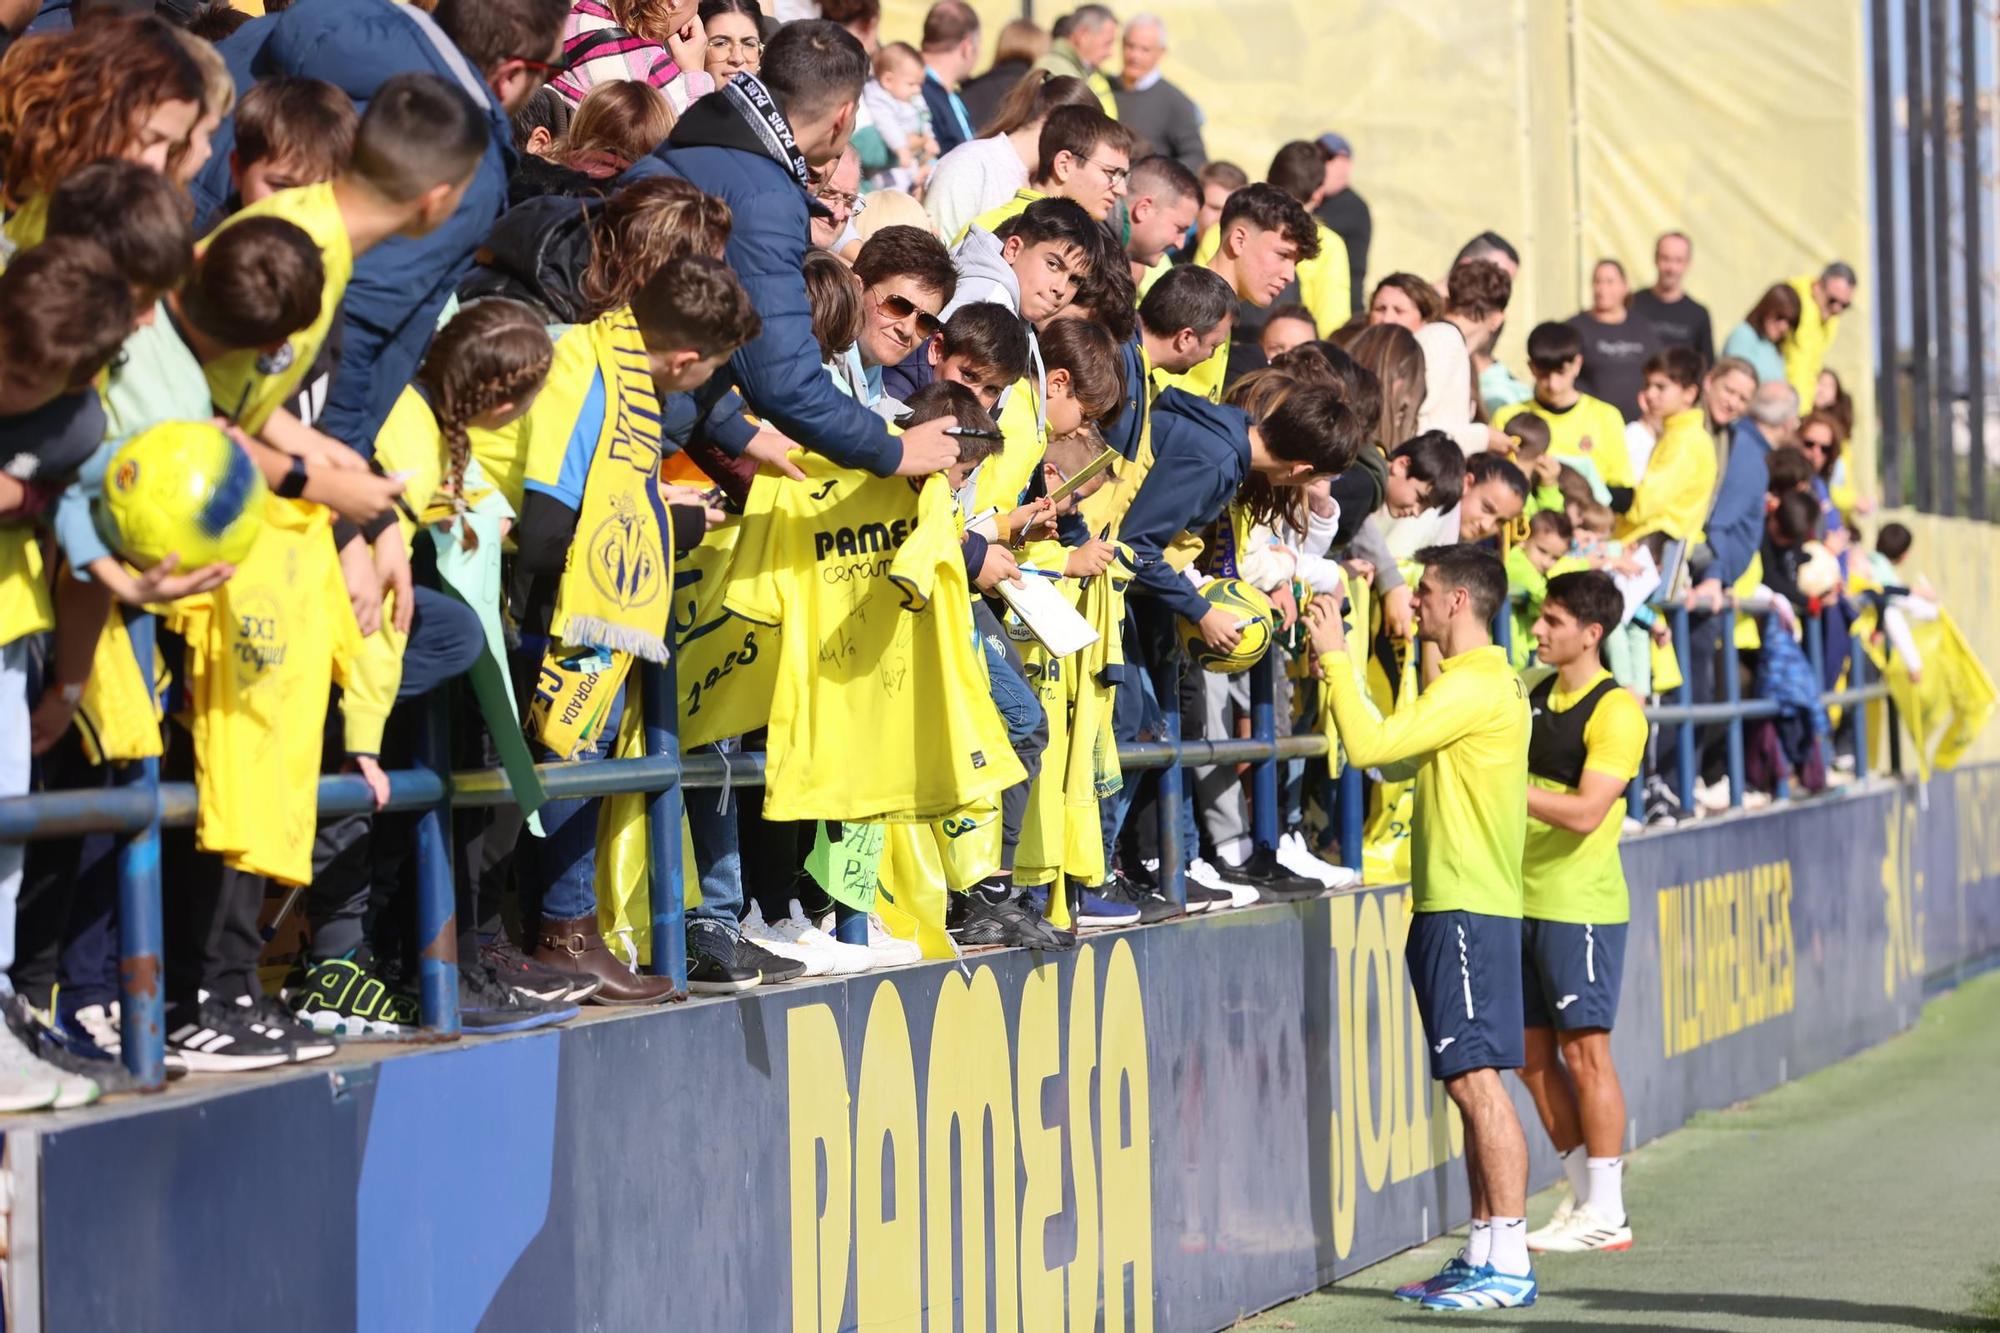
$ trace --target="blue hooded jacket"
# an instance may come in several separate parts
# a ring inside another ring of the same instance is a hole
[[[1725,590],[1741,579],[1758,550],[1763,533],[1769,482],[1768,458],[1772,447],[1757,424],[1747,417],[1734,424],[1724,474],[1704,530],[1714,558],[1705,575],[1720,580]]]
[[[516,156],[508,117],[480,74],[420,10],[389,0],[302,0],[278,16],[252,20],[219,46],[242,94],[261,76],[286,75],[322,79],[344,90],[360,108],[394,75],[430,72],[459,88],[485,109],[492,137],[458,211],[424,239],[390,238],[358,259],[344,298],[341,358],[319,429],[367,453],[402,388],[412,380],[432,337],[439,315],[505,207],[506,182]],[[192,186],[203,229],[218,221],[232,192],[229,159],[235,143],[233,117],[215,131],[212,159]]]
[[[669,173],[728,203],[733,219],[725,256],[749,295],[763,325],[759,336],[738,350],[717,382],[734,382],[750,410],[794,440],[841,464],[889,477],[902,462],[901,446],[878,415],[839,392],[822,368],[820,351],[812,335],[810,306],[802,273],[810,242],[808,196],[787,167],[769,155],[720,92],[698,100],[679,121],[666,144],[630,168],[625,181]]]
[[[1119,527],[1119,540],[1131,549],[1135,589],[1157,597],[1168,609],[1196,622],[1211,608],[1184,576],[1164,561],[1165,550],[1184,531],[1199,530],[1218,519],[1250,473],[1249,415],[1234,406],[1212,404],[1177,388],[1167,388],[1155,399],[1150,416],[1155,459]]]

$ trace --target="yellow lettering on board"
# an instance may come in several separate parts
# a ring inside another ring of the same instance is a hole
[[[1407,941],[1409,897],[1407,893],[1384,894],[1381,901],[1388,980],[1384,992],[1382,1064],[1391,1144],[1390,1180],[1397,1183],[1428,1167],[1428,1153],[1422,1141],[1428,1126],[1417,1091],[1419,1085],[1411,1075],[1405,1027],[1408,1020],[1407,1002],[1413,996],[1402,960]]]
[[[1061,1124],[1047,1124],[1043,1115],[1044,1094],[1049,1082],[1060,1074],[1061,1047],[1059,1037],[1060,968],[1052,962],[1033,969],[1024,981],[1020,1002],[1016,1043],[1018,1067],[1016,1108],[1021,1158],[1027,1180],[1022,1194],[1019,1247],[1021,1328],[1057,1330],[1063,1327],[1064,1275],[1061,1263],[1050,1268],[1044,1240],[1050,1223],[1062,1213]]]
[[[1102,1150],[1104,1333],[1153,1333],[1153,1280],[1149,1086],[1143,1001],[1136,966],[1128,941],[1117,941],[1107,962],[1100,1041],[1102,1072],[1100,1081]],[[1125,1293],[1126,1269],[1130,1267],[1131,1321],[1128,1327]]]
[[[1788,862],[1774,861],[1657,891],[1663,1052],[1668,1059],[1792,1012],[1796,962],[1790,912],[1791,870]]]
[[[855,1204],[856,1316],[860,1328],[913,1333],[921,1327],[922,1293],[921,1156],[916,1083],[908,1024],[900,993],[893,983],[883,980],[873,991],[864,1039],[855,1116]]]
[[[1392,988],[1379,896],[1369,894],[1360,902],[1352,974],[1349,1030],[1355,1045],[1355,1093],[1351,1108],[1356,1122],[1360,1161],[1369,1192],[1380,1191],[1386,1180],[1390,1148],[1388,1129],[1390,1118],[1386,1095],[1378,1108],[1373,1065],[1369,1058],[1371,1007],[1368,1002],[1371,975],[1375,983],[1377,1002],[1373,1009],[1378,1029],[1387,1028],[1386,1011],[1397,991]],[[1373,1045],[1385,1070],[1391,1061],[1385,1030]]]
[[[1068,1038],[1068,1123],[1070,1135],[1070,1170],[1076,1217],[1076,1253],[1066,1269],[1068,1327],[1087,1332],[1097,1327],[1100,1234],[1096,1147],[1091,1096],[1098,1061],[1097,1032],[1096,969],[1093,947],[1086,944],[1077,949],[1072,966]],[[1150,1235],[1150,1211],[1143,1224]]]
[[[831,1333],[840,1326],[846,1289],[850,1244],[851,1189],[848,1091],[839,1028],[832,1010],[822,1003],[796,1007],[787,1014],[793,1333]],[[824,1202],[819,1195],[822,1162],[826,1181]]]
[[[1019,1329],[1016,1241],[1018,1233],[1014,1166],[1016,1150],[1007,1027],[997,982],[990,968],[981,967],[968,985],[957,970],[944,974],[933,1023],[925,1112],[925,1198],[929,1328],[945,1333],[954,1328],[954,1310],[961,1312],[963,1333],[986,1333],[989,1279],[998,1331]],[[985,1249],[988,1166],[984,1144],[989,1127],[992,1139],[992,1204],[994,1244],[990,1256]],[[959,1246],[953,1244],[952,1135],[958,1131]],[[954,1251],[961,1251],[962,1291],[953,1291]]]
[[[1356,1183],[1354,1099],[1355,1028],[1346,999],[1351,992],[1356,936],[1356,898],[1351,896],[1339,896],[1329,900],[1330,936],[1333,970],[1331,1025],[1339,1036],[1338,1068],[1331,1070],[1333,1110],[1329,1131],[1329,1193],[1336,1257],[1345,1259],[1351,1250],[1355,1225]]]

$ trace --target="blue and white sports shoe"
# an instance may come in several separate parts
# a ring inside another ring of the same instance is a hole
[[[1121,927],[1140,924],[1141,911],[1137,905],[1109,900],[1084,887],[1072,900],[1072,915],[1076,925],[1083,927]]]
[[[1458,1284],[1426,1295],[1420,1301],[1421,1308],[1446,1310],[1518,1308],[1534,1305],[1538,1294],[1538,1284],[1533,1272],[1523,1276],[1500,1274],[1489,1263]]]
[[[1436,1275],[1420,1281],[1403,1285],[1395,1290],[1394,1295],[1397,1300],[1416,1302],[1436,1292],[1451,1288],[1478,1274],[1480,1270],[1465,1262],[1459,1254],[1454,1254]]]

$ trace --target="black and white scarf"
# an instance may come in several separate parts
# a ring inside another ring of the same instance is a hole
[[[786,167],[809,196],[814,189],[805,158],[799,149],[789,124],[767,89],[756,76],[745,70],[718,90],[728,98],[728,105],[750,126],[768,155]]]

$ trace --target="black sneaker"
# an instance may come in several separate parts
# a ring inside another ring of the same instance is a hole
[[[498,1035],[535,1029],[561,1023],[578,1015],[578,1005],[564,1000],[548,1000],[503,983],[494,970],[481,959],[460,968],[458,989],[461,1030],[468,1035]]]
[[[344,957],[297,965],[286,980],[281,995],[292,1014],[312,1032],[352,1040],[398,1039],[414,1033],[421,1025],[416,995],[382,976],[362,957]]]
[[[1677,795],[1669,784],[1656,775],[1647,779],[1644,788],[1645,824],[1650,827],[1672,827],[1678,824],[1682,816],[1681,806]]]
[[[1191,878],[1184,878],[1187,904],[1187,911],[1191,914],[1205,913],[1212,910],[1222,910],[1230,908],[1236,900],[1229,891],[1204,885]]]
[[[1025,902],[1018,892],[996,900],[980,888],[959,895],[958,925],[948,928],[958,942],[965,947],[1015,947],[1042,950],[1071,950],[1077,941],[1074,933],[1057,929]]]
[[[293,1046],[283,1033],[255,1020],[255,1015],[234,1004],[211,997],[204,997],[191,1013],[169,1014],[166,1045],[178,1053],[190,1072],[242,1072],[274,1067],[291,1062]]]
[[[1223,863],[1214,864],[1215,876],[1225,884],[1240,885],[1254,889],[1261,898],[1276,901],[1294,901],[1319,896],[1326,891],[1326,886],[1318,881],[1291,874],[1278,865],[1274,850],[1260,847],[1254,850],[1242,865],[1233,867]],[[1196,886],[1189,884],[1189,902],[1192,910]],[[1225,891],[1221,896],[1225,904],[1230,898]]]
[[[510,989],[527,993],[545,1001],[579,1003],[596,994],[603,984],[599,978],[554,967],[529,957],[504,932],[481,944],[479,951],[480,960]]]
[[[761,984],[767,986],[791,981],[806,975],[807,969],[805,962],[772,953],[738,933],[735,944],[735,960],[740,966],[756,968]]]
[[[731,994],[757,987],[764,979],[761,967],[747,956],[745,943],[736,932],[717,922],[705,921],[692,924],[687,930],[687,990],[692,994]],[[797,964],[800,973],[804,965]]]
[[[235,1001],[235,1005],[252,1016],[253,1021],[274,1031],[291,1046],[290,1062],[301,1063],[332,1055],[338,1047],[336,1041],[318,1032],[295,1016],[287,1005],[277,998],[260,994],[256,997],[240,996]]]
[[[103,1050],[83,1028],[46,1024],[24,997],[16,995],[6,1003],[6,1024],[38,1059],[67,1073],[78,1075],[95,1083],[104,1097],[135,1091],[138,1083],[123,1069],[116,1056]]]
[[[1183,915],[1183,910],[1162,894],[1156,886],[1135,881],[1120,871],[1114,871],[1106,883],[1095,890],[1098,895],[1109,902],[1136,906],[1140,914],[1139,919],[1142,924],[1152,924]]]

